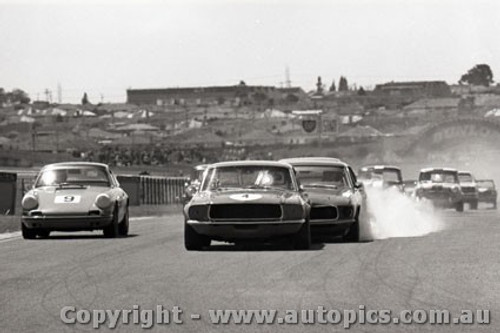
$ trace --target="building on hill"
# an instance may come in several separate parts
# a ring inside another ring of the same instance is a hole
[[[188,87],[157,89],[127,89],[127,103],[139,105],[185,106],[200,106],[223,105],[235,106],[252,105],[259,105],[266,106],[288,104],[295,104],[307,98],[307,94],[300,88],[278,88],[271,86],[250,86],[242,82],[238,85],[228,86]]]
[[[377,95],[381,95],[398,97],[403,96],[413,97],[417,98],[422,97],[450,97],[452,94],[450,87],[445,81],[415,81],[411,82],[391,82],[383,84],[377,84],[373,92]]]
[[[409,105],[405,106],[403,109],[403,114],[406,116],[418,116],[433,115],[431,114],[443,116],[457,115],[460,101],[460,98],[446,97],[448,98],[422,98]]]

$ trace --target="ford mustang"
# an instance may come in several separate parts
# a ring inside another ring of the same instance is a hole
[[[113,238],[122,235],[127,235],[129,226],[128,195],[121,187],[113,174],[106,164],[83,162],[66,162],[47,165],[41,169],[35,181],[33,188],[25,194],[22,200],[22,234],[25,239],[32,239],[38,237],[48,237],[51,231],[73,231],[102,229],[105,237]]]
[[[199,250],[210,245],[212,240],[231,242],[254,240],[267,241],[274,238],[289,238],[297,249],[309,249],[311,241],[309,219],[309,204],[298,186],[293,168],[288,164],[270,161],[233,161],[213,164],[207,167],[200,188],[184,208],[185,222],[184,226],[185,246],[186,250]]]
[[[359,241],[359,217],[361,209],[366,201],[366,196],[363,190],[363,185],[358,182],[352,168],[347,164],[336,158],[318,157],[303,157],[280,160],[292,165],[296,171],[299,182],[307,195],[311,203],[310,221],[312,233],[317,233],[343,236],[344,241],[355,242]]]

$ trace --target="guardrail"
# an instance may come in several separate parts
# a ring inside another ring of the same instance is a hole
[[[146,205],[160,205],[181,204],[184,192],[184,187],[189,178],[181,177],[166,177],[118,175],[117,178],[123,188],[129,196],[129,203],[131,206]],[[33,186],[36,175],[33,174],[11,173],[0,172],[0,189],[2,193],[0,197],[0,215],[9,215],[20,214],[21,210],[21,201],[24,194]]]

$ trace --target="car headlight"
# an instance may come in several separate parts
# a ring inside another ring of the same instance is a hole
[[[25,196],[24,197],[22,200],[22,205],[23,209],[27,210],[31,210],[36,208],[37,207],[39,203],[37,197],[36,197],[33,195],[29,194]]]
[[[458,186],[454,186],[451,188],[452,192],[457,193],[461,190],[460,189]]]
[[[102,209],[106,209],[112,206],[112,201],[108,194],[99,194],[96,199],[95,204],[98,208]]]
[[[199,221],[207,221],[208,219],[208,206],[206,205],[194,205],[189,208],[188,213],[189,219]]]
[[[286,220],[296,220],[303,219],[304,215],[304,209],[302,205],[294,204],[287,204],[283,205],[283,219]]]
[[[351,198],[352,194],[352,192],[350,191],[345,191],[342,193],[342,197],[349,198]]]

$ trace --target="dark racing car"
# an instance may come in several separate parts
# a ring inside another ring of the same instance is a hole
[[[464,209],[464,198],[460,187],[457,170],[450,168],[427,168],[421,170],[415,192],[416,199],[419,201],[426,200],[430,201],[435,207],[452,208],[461,213]]]
[[[198,250],[210,245],[212,240],[231,242],[250,241],[266,241],[276,238],[287,238],[292,240],[297,249],[308,249],[311,243],[309,217],[310,206],[299,188],[293,168],[288,164],[270,161],[236,161],[234,162],[223,162],[210,165],[205,172],[200,189],[184,207],[185,227],[184,233],[185,239],[185,249],[190,250]]]
[[[307,194],[311,204],[310,222],[312,232],[319,234],[338,235],[343,236],[344,240],[354,242],[359,240],[359,217],[361,209],[365,201],[365,196],[362,190],[362,186],[357,180],[351,167],[347,164],[336,158],[317,157],[306,157],[302,158],[293,158],[281,160],[292,165],[297,173],[297,177],[302,187]]]
[[[459,171],[458,174],[459,182],[464,199],[464,202],[469,204],[470,209],[474,210],[478,208],[478,187],[474,177],[471,172],[467,171]]]
[[[477,180],[478,192],[478,198],[479,202],[487,203],[492,204],[494,209],[498,208],[497,207],[497,192],[494,181],[491,179],[483,179],[481,180]]]

